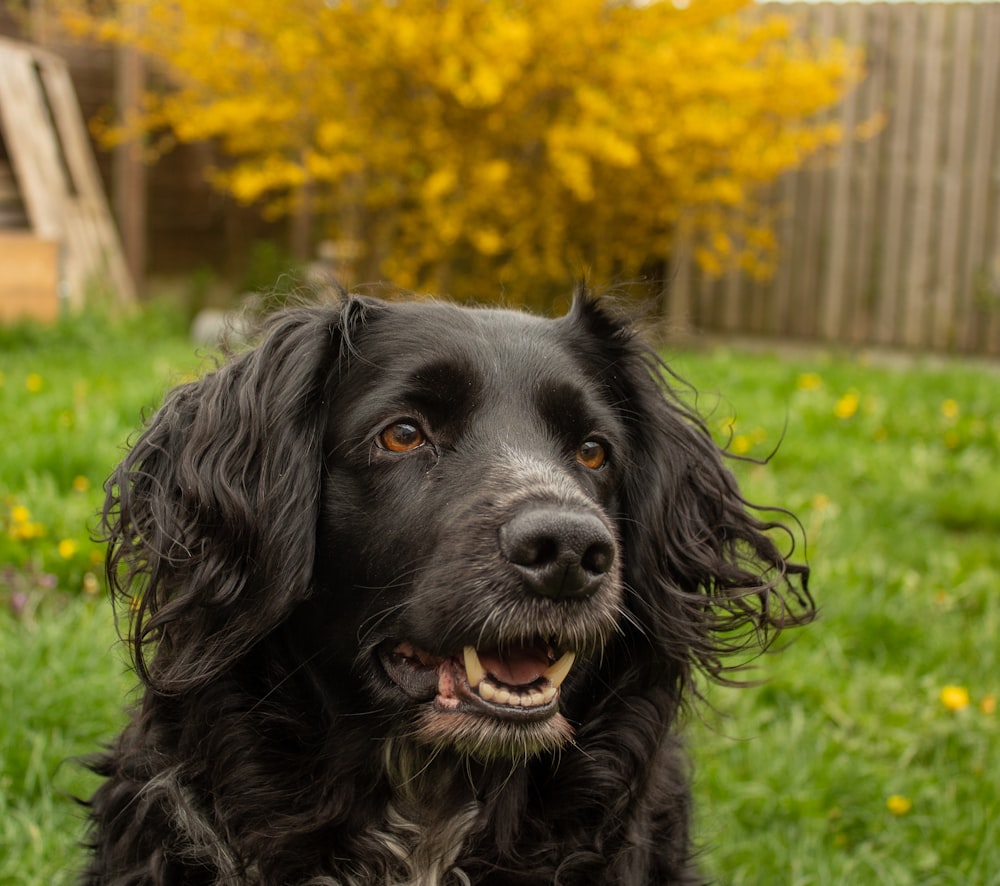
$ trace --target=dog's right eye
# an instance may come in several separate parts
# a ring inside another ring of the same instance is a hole
[[[397,422],[382,430],[378,436],[378,443],[380,447],[390,452],[401,453],[412,451],[426,444],[426,438],[421,428],[408,422]]]

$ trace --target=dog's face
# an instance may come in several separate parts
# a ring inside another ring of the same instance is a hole
[[[627,435],[610,389],[601,381],[601,349],[568,321],[550,321],[506,311],[461,309],[427,302],[380,309],[351,339],[351,349],[328,407],[317,577],[333,605],[361,643],[355,662],[377,704],[404,713],[402,731],[434,745],[452,745],[477,757],[524,756],[560,746],[572,733],[559,708],[578,668],[601,650],[620,617],[622,552],[617,527],[621,473],[629,458]]]
[[[352,716],[370,738],[406,737],[480,758],[527,759],[615,717],[634,716],[628,699],[653,693],[664,724],[672,719],[696,666],[718,676],[728,651],[755,647],[768,628],[805,621],[813,615],[804,566],[789,562],[770,535],[782,526],[753,516],[703,422],[671,392],[668,372],[628,325],[584,292],[560,320],[431,303],[390,303],[354,298],[334,306],[296,309],[275,316],[258,346],[171,395],[113,475],[105,508],[109,579],[126,602],[138,672],[156,694],[195,699],[222,680],[288,709]]]

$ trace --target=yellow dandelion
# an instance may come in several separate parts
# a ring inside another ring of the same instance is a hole
[[[952,420],[958,418],[960,411],[960,407],[956,400],[952,399],[945,399],[941,405],[941,414],[946,418]]]
[[[991,694],[984,696],[980,704],[980,708],[983,713],[989,715],[995,713],[996,710],[997,700],[995,695]]]
[[[44,385],[44,380],[38,373],[32,373],[27,376],[25,383],[26,389],[31,393],[37,393],[41,391]]]
[[[70,559],[77,553],[79,546],[75,540],[71,539],[63,539],[58,542],[57,548],[59,555],[64,559]]]
[[[847,393],[840,397],[835,406],[834,411],[835,416],[842,420],[848,419],[855,415],[858,410],[860,403],[860,399],[857,393],[852,391]]]
[[[817,493],[812,500],[812,506],[814,510],[821,511],[827,510],[831,506],[831,501],[828,495],[821,493]]]
[[[72,488],[79,493],[84,493],[88,491],[91,485],[89,480],[86,476],[78,475],[72,479]]]
[[[942,688],[940,695],[940,699],[943,705],[950,711],[956,712],[965,709],[970,704],[970,697],[969,692],[965,687],[954,685],[948,685]]]
[[[31,518],[30,510],[26,507],[22,505],[15,505],[11,511],[11,522],[17,525],[24,525],[29,523]]]
[[[823,385],[823,381],[820,375],[814,372],[807,372],[799,375],[796,383],[797,389],[804,391],[814,391],[820,389]]]
[[[11,527],[9,534],[14,540],[27,541],[42,537],[45,533],[45,529],[40,523],[32,522],[25,522],[23,523],[17,523]]]
[[[751,447],[751,441],[749,437],[745,435],[738,435],[732,438],[730,449],[731,452],[736,455],[742,455],[747,453]]]
[[[912,800],[901,795],[893,795],[887,798],[886,806],[891,813],[896,816],[901,816],[907,814],[912,808]]]

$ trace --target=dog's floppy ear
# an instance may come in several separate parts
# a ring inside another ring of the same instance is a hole
[[[293,602],[307,596],[311,584],[322,473],[322,443],[328,416],[324,403],[336,378],[350,328],[360,322],[367,306],[360,300],[344,300],[340,306],[289,309],[270,320],[260,344],[205,377],[174,389],[108,481],[102,526],[109,543],[107,569],[111,590],[129,605],[133,653],[139,674],[158,691],[172,693],[212,678],[282,620]]]
[[[795,536],[780,521],[763,519],[759,511],[746,501],[703,420],[680,399],[671,383],[678,382],[654,350],[641,342],[631,324],[616,318],[584,291],[578,292],[571,315],[603,347],[601,375],[628,429],[631,464],[624,465],[622,527],[627,604],[631,612],[635,645],[653,645],[653,654],[633,657],[644,662],[646,680],[687,680],[692,661],[717,678],[728,669],[725,655],[752,645],[766,646],[776,629],[809,621],[815,613],[808,587],[808,566],[790,561]],[[788,554],[778,544],[787,542]]]

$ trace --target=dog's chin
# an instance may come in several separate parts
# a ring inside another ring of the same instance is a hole
[[[574,652],[561,650],[541,638],[496,649],[478,650],[468,645],[452,656],[435,655],[409,641],[386,641],[376,652],[383,675],[397,693],[402,693],[417,711],[406,733],[416,740],[436,748],[450,747],[460,753],[484,762],[495,759],[524,759],[557,750],[573,737],[573,729],[560,712],[562,685],[575,660]]]
[[[505,720],[479,712],[442,711],[428,706],[419,712],[412,735],[417,741],[435,748],[450,748],[463,755],[484,763],[500,760],[523,761],[547,753],[556,752],[573,737],[573,728],[557,709],[543,720]]]

